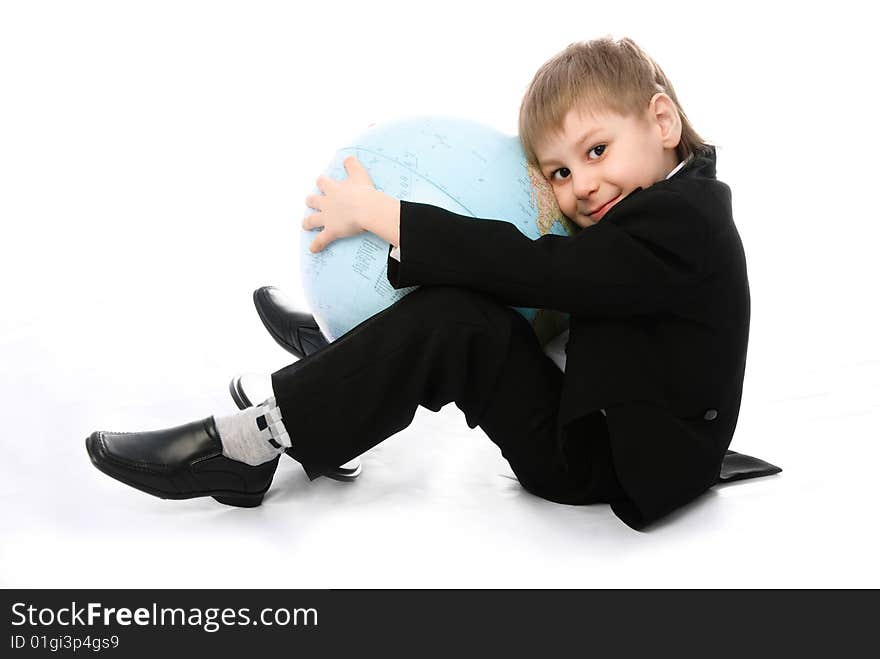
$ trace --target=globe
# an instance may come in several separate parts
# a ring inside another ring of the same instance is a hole
[[[532,240],[548,233],[570,235],[578,229],[559,209],[552,190],[540,171],[528,164],[518,138],[465,118],[427,116],[374,124],[336,152],[323,174],[339,181],[347,177],[342,161],[353,154],[368,171],[376,188],[398,199],[430,204],[470,217],[508,221]],[[308,249],[318,229],[301,231],[300,248],[301,283],[313,316],[325,337],[330,343],[417,288],[394,289],[387,280],[388,242],[369,232],[336,240],[315,255]],[[568,316],[547,310],[513,307],[531,323],[542,345],[564,330]],[[306,207],[305,215],[318,212]],[[312,194],[322,194],[316,186]]]

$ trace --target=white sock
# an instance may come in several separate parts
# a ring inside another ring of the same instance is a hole
[[[280,410],[276,404],[275,398],[271,397],[259,405],[241,411],[229,416],[214,416],[214,421],[221,440],[223,455],[231,459],[255,466],[273,459],[291,445],[291,440],[284,426]]]

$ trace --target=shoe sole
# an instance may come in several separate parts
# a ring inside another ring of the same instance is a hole
[[[230,395],[239,409],[243,410],[253,406],[253,404],[247,396],[242,385],[240,376],[235,376],[230,382],[228,387]],[[355,480],[361,475],[362,469],[362,465],[359,460],[357,466],[352,468],[339,467],[323,476],[342,482],[350,482]]]
[[[117,471],[107,464],[106,460],[93,449],[93,434],[86,438],[85,443],[88,454],[93,465],[104,474],[133,488],[162,499],[169,499],[178,500],[201,497],[210,496],[220,503],[231,506],[252,508],[261,505],[265,494],[271,486],[272,479],[264,490],[256,493],[247,493],[224,490],[212,490],[184,493],[162,491],[130,480],[124,476],[122,472]]]

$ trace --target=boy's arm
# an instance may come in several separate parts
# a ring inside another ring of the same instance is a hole
[[[400,231],[401,201],[394,197],[377,190],[368,192],[368,203],[359,204],[365,211],[362,218],[358,222],[362,228],[373,233],[387,241],[394,248],[400,245]]]
[[[693,285],[704,273],[708,227],[693,207],[672,190],[638,190],[619,202],[610,221],[606,218],[570,237],[547,234],[534,241],[506,221],[465,217],[433,205],[404,201],[399,201],[399,223],[385,218],[385,226],[365,227],[407,251],[406,261],[388,260],[388,281],[396,288],[418,285],[456,285],[488,293],[511,306],[550,309],[585,316],[629,316],[671,309],[677,303],[678,293]],[[387,236],[398,239],[395,244]]]

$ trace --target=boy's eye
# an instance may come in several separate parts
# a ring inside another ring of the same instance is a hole
[[[604,154],[606,148],[606,144],[600,144],[591,148],[587,153],[592,153],[593,151],[600,150],[598,153],[598,157]],[[564,167],[553,171],[550,175],[550,181],[556,180],[555,175],[559,172],[565,171],[570,173],[569,169]]]
[[[550,180],[553,181],[556,174],[563,171],[567,172],[570,171],[566,168],[561,168],[554,171],[550,174]]]

